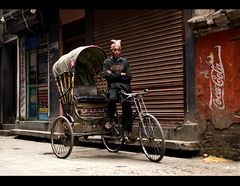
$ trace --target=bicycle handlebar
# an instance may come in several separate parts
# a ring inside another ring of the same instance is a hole
[[[148,89],[144,89],[146,90],[136,92],[128,93],[127,93],[123,90],[120,91],[121,93],[122,94],[126,96],[128,97],[124,99],[127,99],[132,97],[136,97],[140,95],[148,94],[149,90]]]

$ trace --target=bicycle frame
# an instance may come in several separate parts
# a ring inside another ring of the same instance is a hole
[[[122,94],[127,95],[129,96],[126,98],[122,98],[121,102],[128,101],[129,98],[131,98],[130,102],[133,102],[135,106],[136,110],[133,114],[131,118],[128,119],[125,125],[121,124],[125,127],[121,128],[123,129],[123,132],[127,126],[134,121],[134,120],[138,115],[142,124],[143,120],[143,116],[147,114],[148,114],[148,112],[145,104],[143,98],[143,94],[147,94],[148,93],[146,89],[146,92],[138,93],[132,93],[132,95],[121,92]],[[134,96],[135,95],[137,96]]]
[[[130,143],[136,142],[134,141],[138,139],[142,147],[144,153],[148,159],[154,162],[159,162],[163,158],[165,151],[165,139],[163,131],[157,119],[152,115],[148,112],[146,106],[144,102],[143,96],[148,93],[148,90],[141,91],[143,92],[126,93],[122,91],[120,93],[121,103],[126,102],[133,102],[136,108],[136,109],[131,118],[129,118],[126,122],[121,124],[119,121],[118,112],[116,114],[118,121],[113,126],[113,130],[109,130],[109,132],[103,133],[102,136],[103,142],[105,146],[109,152],[118,152],[126,139]],[[127,126],[130,125],[138,115],[140,120],[138,131],[138,136],[130,136],[124,132]]]

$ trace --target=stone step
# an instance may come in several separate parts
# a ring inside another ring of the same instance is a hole
[[[15,124],[2,124],[2,130],[10,130],[15,128]]]
[[[0,136],[9,136],[16,135],[14,134],[9,130],[0,130]]]

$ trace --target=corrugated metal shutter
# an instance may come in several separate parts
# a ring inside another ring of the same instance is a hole
[[[174,126],[184,121],[184,75],[183,71],[184,67],[183,56],[183,10],[96,10],[94,13],[94,43],[102,47],[109,55],[110,39],[121,39],[123,47],[123,55],[127,57],[131,67],[133,77],[131,86],[133,90],[139,90],[147,88],[151,91],[149,95],[145,97],[145,102],[150,113],[154,114],[164,126]]]

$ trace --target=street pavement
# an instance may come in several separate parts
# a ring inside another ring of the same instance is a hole
[[[214,157],[202,157],[184,158],[165,156],[159,163],[155,163],[148,160],[142,152],[119,151],[118,153],[111,153],[103,148],[80,146],[74,146],[71,155],[65,159],[58,159],[52,150],[50,142],[46,141],[26,140],[18,138],[15,136],[0,136],[0,176],[30,176],[34,175],[41,176],[63,176],[61,175],[70,176],[122,176],[190,176],[221,176],[240,175],[240,162]]]

